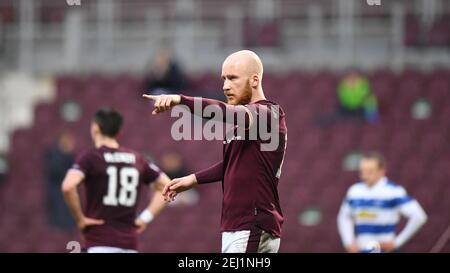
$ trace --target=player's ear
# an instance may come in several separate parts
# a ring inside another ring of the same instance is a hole
[[[92,122],[91,125],[91,135],[93,136],[97,135],[101,133],[99,125],[95,122]]]
[[[257,88],[257,87],[259,83],[259,76],[257,74],[253,74],[255,75],[252,75],[251,80],[251,87],[256,88]]]

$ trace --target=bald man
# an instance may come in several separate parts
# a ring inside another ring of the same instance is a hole
[[[262,88],[263,66],[259,57],[253,51],[243,50],[234,53],[227,57],[223,64],[222,69],[223,91],[228,103],[202,98],[196,98],[180,95],[164,95],[158,96],[144,95],[144,97],[154,101],[153,115],[169,110],[176,105],[186,105],[192,113],[207,119],[223,117],[222,122],[230,122],[234,125],[232,130],[227,132],[223,150],[223,160],[206,169],[181,178],[174,179],[163,189],[163,194],[168,201],[173,200],[178,193],[185,191],[199,184],[203,184],[222,181],[223,195],[221,225],[223,253],[277,253],[279,248],[283,218],[277,189],[285,152],[287,140],[287,131],[284,111],[277,104],[266,99]],[[277,131],[270,137],[279,139],[276,146],[272,149],[262,149],[269,140],[262,137],[259,130],[254,138],[250,137],[252,130],[257,130],[264,127]],[[224,115],[203,115],[205,107],[209,107],[214,111],[223,111]],[[201,112],[197,113],[193,104],[201,105]],[[238,117],[230,121],[225,117]]]

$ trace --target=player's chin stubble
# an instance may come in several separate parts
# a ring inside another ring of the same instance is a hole
[[[250,83],[247,83],[242,92],[242,95],[238,97],[234,96],[233,96],[232,100],[228,99],[227,98],[227,103],[233,105],[245,105],[250,103],[252,95],[252,89],[250,85]]]

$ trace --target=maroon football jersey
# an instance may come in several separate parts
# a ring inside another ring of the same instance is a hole
[[[287,130],[284,112],[280,106],[268,100],[263,100],[241,107],[230,106],[218,101],[206,99],[201,99],[203,108],[213,105],[231,114],[240,114],[253,113],[240,122],[232,123],[233,127],[228,131],[224,144],[222,161],[206,169],[195,173],[198,184],[210,183],[222,180],[223,193],[221,227],[221,231],[229,231],[252,230],[256,227],[280,238],[283,219],[277,190],[287,142]],[[194,108],[193,98],[182,96],[182,103],[188,106],[192,112]],[[253,120],[252,126],[248,127],[250,120]]]
[[[277,190],[287,143],[287,130],[284,110],[277,104],[267,100],[262,100],[246,105],[229,105],[219,101],[210,99],[181,96],[180,104],[187,106],[191,112],[204,118],[226,122],[234,127],[227,132],[223,150],[223,160],[206,169],[195,173],[198,184],[210,183],[222,180],[223,193],[221,227],[221,231],[231,231],[252,230],[257,227],[277,237],[281,237],[281,228],[284,220],[281,209]],[[226,115],[205,115],[205,108],[210,106],[210,110],[221,111]]]
[[[227,139],[224,144],[223,155],[223,178],[222,182],[223,192],[223,200],[221,226],[221,231],[230,231],[249,230],[256,226],[277,237],[281,236],[281,229],[283,218],[277,189],[286,147],[287,137],[287,129],[285,119],[285,113],[279,105],[267,100],[262,100],[247,106],[253,106],[257,113],[254,117],[254,126],[261,126],[260,121],[257,117],[263,112],[268,115],[267,122],[268,129],[272,126],[271,121],[275,120],[279,127],[278,137],[279,141],[276,149],[263,151],[261,145],[270,141],[264,141],[259,137],[255,140],[250,140],[247,134],[246,140]],[[275,115],[275,119],[271,119],[271,115]],[[234,136],[238,135],[235,129]]]
[[[103,146],[103,147],[90,149],[80,155],[72,168],[81,171],[84,175],[84,181],[86,192],[86,198],[85,215],[90,218],[101,219],[105,221],[105,224],[87,227],[83,234],[86,240],[85,247],[104,246],[117,247],[127,249],[137,249],[137,237],[136,227],[134,223],[137,213],[137,207],[139,194],[143,184],[148,184],[156,180],[160,174],[160,170],[155,165],[147,163],[143,156],[133,150],[122,147],[116,149]]]

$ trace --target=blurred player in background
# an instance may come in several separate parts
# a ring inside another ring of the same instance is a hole
[[[167,48],[162,48],[156,53],[154,62],[151,67],[151,70],[145,82],[145,89],[151,92],[156,95],[160,94],[164,94],[176,92],[180,90],[186,89],[188,81],[185,76],[180,66]]]
[[[200,98],[195,98],[179,95],[163,95],[157,96],[143,95],[147,98],[155,101],[155,114],[168,110],[172,107],[179,104],[187,106],[191,112],[208,119],[215,117],[203,115],[205,107],[217,110],[221,113],[225,113],[221,121],[230,122],[224,117],[229,116],[246,117],[239,122],[239,117],[233,122],[234,128],[227,134],[227,138],[224,142],[223,160],[205,170],[180,178],[172,180],[164,189],[164,193],[167,198],[172,199],[180,192],[187,190],[198,184],[222,181],[223,195],[221,224],[222,240],[222,252],[227,253],[258,252],[278,252],[283,218],[277,189],[286,147],[287,133],[284,113],[280,106],[266,99],[262,88],[263,66],[261,60],[254,52],[243,50],[232,54],[225,59],[222,68],[223,92],[227,99],[227,104],[215,100]],[[263,151],[261,148],[264,142],[260,138],[254,139],[246,138],[245,134],[236,136],[239,126],[247,131],[260,126],[277,127],[276,137],[280,139],[273,151]],[[269,116],[263,124],[258,117],[263,115]],[[201,106],[201,113],[197,113],[194,109],[197,104]],[[233,136],[229,137],[232,132]]]
[[[49,220],[50,224],[63,230],[70,230],[75,227],[75,224],[61,194],[61,184],[68,170],[70,169],[74,162],[74,157],[73,153],[75,146],[75,140],[73,135],[68,131],[62,131],[57,137],[55,143],[48,147],[45,154],[45,175],[47,182],[47,202]]]
[[[379,247],[382,252],[388,252],[396,250],[403,246],[422,226],[426,222],[427,218],[426,213],[415,199],[409,196],[403,187],[392,182],[385,175],[385,160],[379,153],[369,153],[362,158],[360,165],[360,175],[362,182],[355,184],[349,188],[347,195],[341,206],[338,216],[338,228],[343,244],[347,251],[352,253],[359,252],[371,252],[368,247],[375,248]],[[409,218],[405,227],[397,236],[396,231],[397,225],[402,215]]]
[[[159,170],[156,166],[145,161],[142,155],[130,149],[120,146],[117,140],[123,121],[121,114],[111,108],[102,108],[95,114],[91,127],[91,134],[95,147],[86,151],[79,156],[73,166],[67,173],[63,183],[62,188],[65,200],[85,240],[86,247],[88,253],[111,252],[120,253],[137,252],[137,242],[138,234],[142,232],[150,221],[165,207],[166,203],[161,193],[164,187],[170,180],[166,175]],[[138,198],[143,185],[153,183],[156,192],[147,208],[136,218]],[[82,211],[78,194],[77,188],[83,181],[86,189],[86,210]]]

